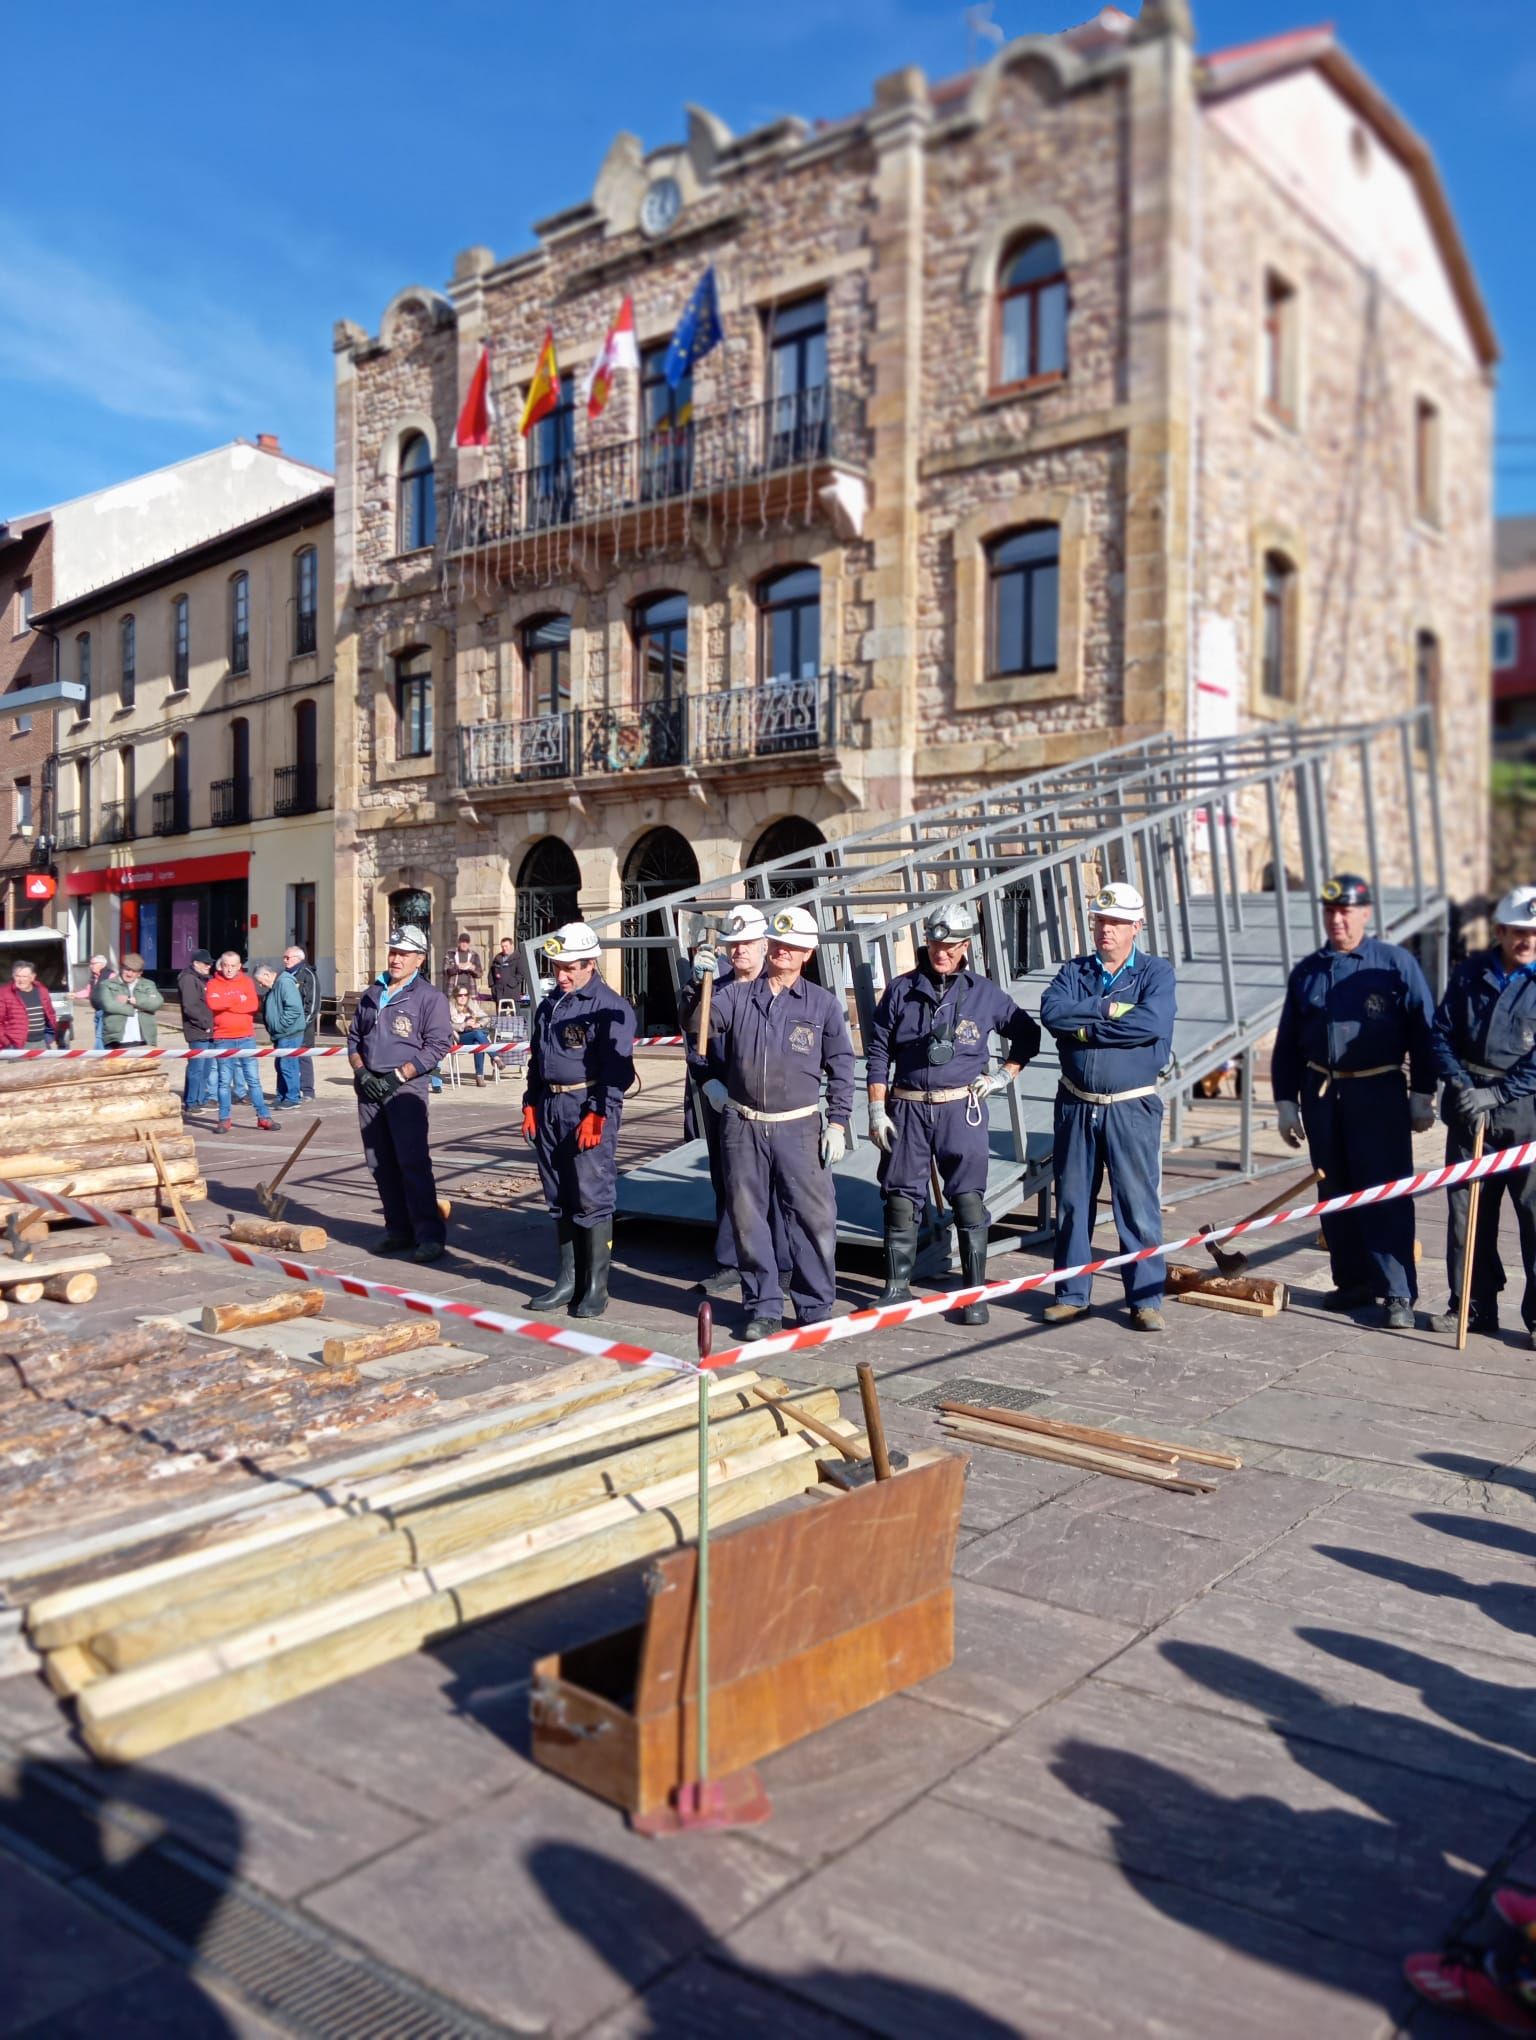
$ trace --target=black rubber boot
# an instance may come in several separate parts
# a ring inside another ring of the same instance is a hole
[[[529,1299],[529,1307],[536,1310],[547,1310],[569,1302],[576,1293],[575,1227],[564,1219],[557,1222],[558,1256],[556,1280],[551,1287]]]
[[[611,1255],[611,1240],[604,1226],[579,1229],[578,1249],[580,1281],[579,1299],[570,1306],[569,1315],[578,1318],[596,1318],[604,1313],[608,1305],[608,1283]]]
[[[915,1207],[909,1199],[893,1197],[886,1202],[885,1221],[886,1285],[877,1302],[877,1307],[912,1300],[911,1282],[918,1251]]]
[[[985,1208],[983,1199],[973,1192],[951,1199],[955,1217],[964,1287],[985,1283],[988,1240],[988,1228],[983,1216]],[[990,1322],[990,1311],[985,1303],[978,1302],[961,1308],[956,1321],[963,1326],[981,1326]]]

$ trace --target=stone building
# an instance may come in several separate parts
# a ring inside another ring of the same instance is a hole
[[[28,882],[46,878],[46,831],[50,817],[55,708],[60,692],[54,678],[52,645],[33,625],[34,614],[52,602],[54,538],[51,516],[46,511],[10,520],[0,526],[0,926],[15,928],[52,922],[47,900],[28,898]]]
[[[1011,42],[978,71],[940,85],[909,68],[879,80],[868,109],[829,124],[785,119],[739,137],[696,108],[678,145],[613,141],[588,200],[539,223],[522,254],[462,253],[446,290],[402,289],[372,335],[337,326],[337,926],[340,969],[363,981],[393,916],[489,940],[718,875],[1155,730],[1198,733],[1398,714],[1423,701],[1455,740],[1444,763],[1451,886],[1465,897],[1484,883],[1492,333],[1427,149],[1325,31],[1199,58],[1184,0],[1145,0],[1138,19],[1111,7],[1077,30]],[[723,340],[674,392],[661,375],[665,345],[707,265],[717,278]],[[593,421],[573,390],[629,295],[643,359]],[[491,447],[457,449],[454,424],[487,343],[501,418]],[[515,425],[547,328],[566,376],[562,410],[521,441]],[[1334,844],[1348,848],[1352,806],[1341,776]]]

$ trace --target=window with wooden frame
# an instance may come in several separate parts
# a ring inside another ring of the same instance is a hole
[[[119,695],[121,708],[128,709],[134,705],[136,693],[136,619],[131,613],[120,620],[120,676]]]
[[[987,677],[996,679],[1053,672],[1058,664],[1060,585],[1060,527],[1054,524],[1039,524],[996,538],[987,545]]]
[[[1413,459],[1414,493],[1414,515],[1422,523],[1438,527],[1440,520],[1441,424],[1439,408],[1431,401],[1421,397],[1415,401]]]
[[[241,674],[249,672],[250,630],[250,590],[248,573],[241,571],[232,576],[229,585],[229,667],[232,673]]]
[[[295,616],[293,654],[299,656],[314,653],[317,647],[318,601],[318,555],[315,546],[301,548],[294,556],[294,586]]]
[[[397,731],[396,756],[401,759],[430,758],[433,748],[433,716],[431,654],[427,648],[416,648],[397,655],[395,662],[395,700]]]
[[[1518,666],[1520,651],[1519,620],[1516,615],[1503,614],[1495,616],[1493,623],[1492,650],[1492,662],[1495,671],[1508,671]]]
[[[189,598],[184,595],[173,599],[171,611],[172,629],[172,686],[175,691],[185,690],[189,685]]]
[[[634,699],[636,703],[671,703],[686,693],[687,662],[688,601],[682,593],[662,593],[644,599],[632,609],[632,627],[635,652],[634,673]]]
[[[520,635],[524,685],[524,713],[529,719],[567,712],[571,706],[571,616],[555,614],[524,622]]]
[[[759,581],[757,592],[759,619],[759,672],[765,681],[815,678],[821,667],[821,574],[815,565],[786,568]]]
[[[400,447],[398,487],[398,551],[405,553],[429,547],[435,543],[435,482],[433,456],[425,434],[413,432]]]
[[[1297,575],[1293,561],[1279,550],[1266,551],[1262,563],[1262,630],[1260,652],[1260,688],[1264,699],[1273,702],[1291,701],[1295,692],[1294,679]]]
[[[84,698],[77,706],[77,713],[82,716],[89,712],[92,689],[92,644],[90,632],[82,632],[77,637],[77,678],[84,692]]]
[[[1439,724],[1442,665],[1440,640],[1432,630],[1419,629],[1414,636],[1414,707],[1428,712],[1416,721],[1414,731],[1415,748],[1422,752],[1428,751]]]
[[[1015,388],[1062,380],[1068,372],[1069,285],[1060,244],[1054,235],[1032,230],[1010,244],[999,267],[995,297],[992,383],[994,389]]]
[[[1297,344],[1299,303],[1296,289],[1273,269],[1264,271],[1261,340],[1261,399],[1268,416],[1288,427],[1294,427],[1297,419]]]

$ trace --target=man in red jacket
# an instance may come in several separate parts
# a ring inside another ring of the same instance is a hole
[[[16,1049],[27,1047],[51,1047],[55,1045],[58,1025],[55,1010],[48,990],[37,982],[34,964],[19,961],[14,965],[11,982],[0,986],[0,1047]]]
[[[260,1130],[274,1130],[276,1122],[269,1116],[261,1087],[259,1065],[250,1054],[255,1048],[255,1023],[262,999],[251,977],[244,971],[239,953],[227,950],[220,956],[215,973],[206,981],[205,994],[213,1020],[213,1043],[217,1049],[246,1051],[238,1056],[222,1057],[215,1063],[220,1133],[233,1132],[232,1093],[235,1069],[241,1070]]]

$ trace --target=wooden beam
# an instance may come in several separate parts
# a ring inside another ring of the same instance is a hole
[[[1006,1427],[957,1418],[942,1419],[942,1427],[948,1435],[1034,1457],[1162,1487],[1193,1492],[1208,1491],[1211,1483],[1185,1478],[1179,1471],[1126,1455],[1056,1439],[1014,1431]]]
[[[105,1268],[113,1265],[110,1255],[97,1249],[79,1253],[39,1259],[23,1264],[0,1259],[0,1289],[20,1281]]]
[[[1047,1419],[991,1406],[972,1405],[955,1401],[945,1401],[940,1406],[942,1413],[980,1422],[997,1424],[1031,1433],[1121,1452],[1171,1467],[1176,1464],[1179,1455],[1176,1448],[1133,1439],[1112,1429],[1080,1425],[1060,1420]]]
[[[1280,1313],[1280,1304],[1262,1302],[1238,1296],[1192,1289],[1187,1289],[1177,1293],[1176,1302],[1256,1318],[1272,1318]]]

